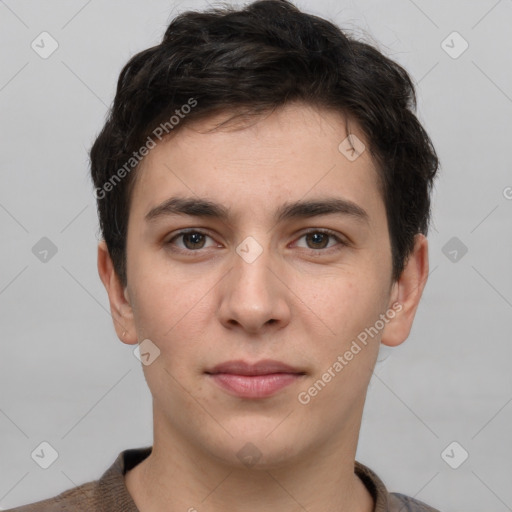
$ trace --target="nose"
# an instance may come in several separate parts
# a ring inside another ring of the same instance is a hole
[[[231,329],[238,328],[251,334],[263,334],[270,329],[281,329],[290,322],[290,292],[279,272],[277,262],[273,260],[269,249],[265,249],[254,261],[246,260],[237,254],[234,255],[233,267],[221,283],[220,294],[220,305],[218,311],[219,320],[227,328]]]

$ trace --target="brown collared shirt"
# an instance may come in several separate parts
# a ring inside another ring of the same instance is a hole
[[[106,470],[99,480],[86,483],[72,489],[63,492],[55,497],[27,505],[11,509],[5,512],[139,512],[126,487],[124,477],[125,473],[143,460],[151,453],[152,446],[134,449],[128,449],[121,452],[110,468]],[[374,499],[375,505],[374,512],[440,512],[435,509],[416,499],[397,493],[389,493],[381,480],[371,469],[355,460],[355,472],[363,482]]]

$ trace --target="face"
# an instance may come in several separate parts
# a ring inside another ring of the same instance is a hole
[[[294,103],[250,125],[207,132],[222,116],[188,126],[153,148],[142,163],[133,192],[127,238],[127,287],[124,294],[131,307],[130,327],[137,336],[132,342],[148,339],[159,357],[143,368],[152,396],[157,430],[230,464],[240,464],[241,449],[256,452],[261,466],[278,464],[342,446],[350,438],[355,444],[368,385],[377,356],[381,335],[398,319],[389,313],[393,303],[391,250],[385,208],[378,186],[377,174],[368,150],[353,161],[338,148],[346,136],[344,119],[333,113]],[[285,363],[290,369],[266,366],[267,376],[235,376],[243,371],[236,367],[215,373],[217,364],[240,360],[250,365],[264,360]],[[364,143],[363,134],[352,126],[351,131]]]

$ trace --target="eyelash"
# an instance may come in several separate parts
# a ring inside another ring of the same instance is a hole
[[[330,253],[332,250],[337,251],[349,245],[349,244],[338,236],[333,231],[326,229],[312,229],[303,233],[298,240],[310,234],[323,234],[335,239],[338,243],[338,247],[335,246],[327,248],[313,249],[304,249],[313,253]],[[172,246],[175,240],[187,234],[199,234],[211,238],[213,238],[205,232],[198,229],[189,229],[180,231],[165,243],[165,245]],[[174,252],[185,253],[198,253],[203,249],[192,250],[173,247],[172,249]]]

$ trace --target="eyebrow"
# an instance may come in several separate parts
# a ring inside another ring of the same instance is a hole
[[[361,222],[369,223],[369,215],[363,208],[350,200],[334,197],[326,197],[285,203],[278,208],[274,215],[274,219],[277,223],[288,220],[309,218],[324,215],[332,215],[337,214],[351,217]],[[228,221],[230,214],[229,209],[222,205],[206,199],[191,197],[171,197],[150,210],[145,216],[146,221],[150,222],[163,217],[175,215],[183,215],[218,219],[224,221]]]

